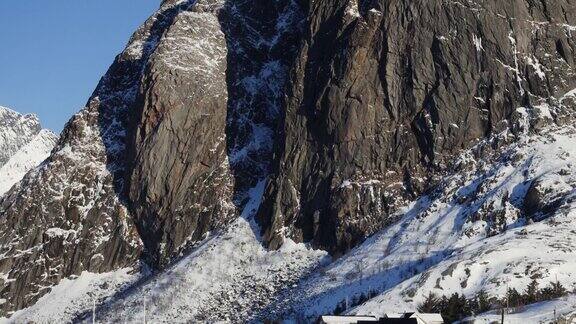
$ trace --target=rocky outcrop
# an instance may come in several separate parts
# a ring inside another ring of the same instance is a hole
[[[250,2],[234,1],[198,1],[187,11],[180,12],[165,31],[147,65],[134,107],[135,116],[131,122],[128,141],[130,166],[127,196],[147,250],[146,256],[153,265],[164,266],[192,243],[201,240],[206,233],[220,229],[238,215],[237,211],[245,203],[247,190],[266,177],[274,139],[273,129],[280,111],[287,66],[295,52],[294,40],[295,22],[298,16],[294,2],[282,0],[272,3],[261,1]]]
[[[533,180],[528,188],[523,205],[525,215],[535,220],[540,220],[545,217],[556,212],[559,207],[564,203],[566,198],[573,192],[572,186],[563,180],[570,171],[566,169],[563,169],[556,173],[552,172],[539,177]]]
[[[527,107],[530,112],[548,114],[548,121],[560,122],[573,112],[573,106],[567,108],[558,101],[564,94],[576,86],[574,67],[576,44],[572,34],[576,23],[576,7],[573,1],[373,1],[339,0],[306,3],[307,26],[287,91],[287,103],[277,130],[282,136],[275,149],[274,173],[270,178],[259,218],[264,228],[264,237],[271,247],[277,247],[285,236],[300,241],[309,241],[336,254],[346,251],[392,220],[389,215],[404,198],[414,197],[434,185],[435,179],[461,149],[469,147],[481,139],[501,131],[519,120],[518,107]]]
[[[174,17],[165,30],[146,66],[135,103],[129,131],[128,143],[130,167],[127,191],[131,209],[147,250],[147,256],[152,264],[164,265],[190,243],[201,240],[206,232],[220,228],[230,220],[236,211],[231,200],[233,184],[227,161],[225,132],[227,111],[226,72],[226,41],[215,12],[220,7],[216,1],[204,1],[199,4],[195,10],[185,11]]]

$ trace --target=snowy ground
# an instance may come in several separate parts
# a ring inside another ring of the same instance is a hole
[[[42,130],[37,116],[32,114],[24,115],[5,107],[0,106],[0,196],[7,192],[12,186],[23,178],[26,173],[48,157],[57,140],[57,136],[52,132],[48,130]]]
[[[131,289],[117,301],[110,302],[99,310],[103,319],[109,322],[134,321],[141,321],[146,313],[147,320],[157,323],[171,323],[175,321],[204,321],[227,320],[236,322],[248,317],[251,310],[262,308],[271,302],[272,298],[279,290],[289,287],[297,280],[321,262],[326,261],[326,253],[308,248],[303,244],[287,244],[279,251],[267,251],[261,244],[256,234],[252,216],[261,198],[264,182],[250,192],[251,200],[246,207],[244,213],[226,232],[207,239],[196,248],[194,252],[164,272]]]
[[[58,285],[53,287],[50,293],[41,297],[37,303],[30,307],[19,311],[13,314],[10,319],[0,318],[0,324],[17,323],[64,323],[72,321],[79,311],[92,309],[94,303],[99,304],[106,298],[112,295],[118,290],[125,285],[134,282],[139,276],[131,273],[131,269],[126,268],[109,273],[96,274],[84,272],[76,278],[70,279],[63,279]]]
[[[571,295],[566,297],[555,300],[538,303],[510,311],[505,313],[505,322],[512,324],[543,323],[549,323],[560,318],[566,318],[576,322],[576,295]],[[493,323],[501,320],[501,313],[498,311],[493,311],[465,320],[478,324],[486,324]],[[574,323],[569,321],[568,323]]]

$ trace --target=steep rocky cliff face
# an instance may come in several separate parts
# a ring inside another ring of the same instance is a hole
[[[547,122],[561,123],[575,108],[560,106],[557,99],[576,86],[574,71],[576,9],[574,1],[318,1],[305,4],[307,23],[298,57],[291,72],[286,104],[277,132],[282,134],[275,150],[274,173],[271,177],[259,217],[265,229],[265,238],[273,248],[278,246],[285,235],[299,241],[309,241],[336,254],[344,252],[392,220],[389,216],[399,205],[433,186],[457,152],[474,144],[478,140],[513,126],[518,117],[517,107],[532,107],[535,114],[544,113],[543,106],[551,106]]]
[[[118,57],[98,86],[86,107],[68,122],[51,156],[37,169],[29,173],[22,181],[3,196],[0,201],[0,292],[2,301],[0,307],[2,314],[31,305],[63,278],[78,275],[83,271],[105,272],[120,268],[136,266],[142,250],[142,244],[135,225],[118,193],[122,190],[126,158],[125,136],[127,132],[129,109],[133,104],[139,89],[143,69],[154,47],[155,40],[169,25],[174,13],[167,12],[165,16],[152,16],[135,34],[126,50]]]
[[[226,42],[216,15],[214,2],[206,1],[198,4],[196,10],[185,11],[173,17],[166,27],[146,65],[130,119],[127,142],[129,166],[127,195],[134,218],[141,234],[150,260],[153,264],[165,264],[188,243],[201,240],[204,234],[227,223],[234,214],[235,210],[230,198],[234,187],[227,160],[225,134],[227,103],[226,78]]]
[[[227,240],[229,224],[240,217],[251,223],[254,212],[259,225],[241,227],[272,249],[280,248],[284,242],[309,242],[338,256],[398,219],[397,209],[435,186],[443,175],[452,171],[453,156],[487,138],[509,129],[512,135],[490,144],[491,150],[514,141],[516,135],[569,121],[574,111],[573,100],[562,101],[565,94],[576,87],[575,62],[576,4],[574,0],[454,1],[390,1],[225,0],[167,1],[135,34],[103,78],[85,108],[71,119],[50,158],[0,199],[0,316],[32,304],[63,278],[76,276],[84,271],[101,272],[138,267],[141,260],[156,269],[162,269],[204,240],[214,236],[221,240],[200,250],[197,255],[209,255]],[[256,296],[273,296],[279,286],[234,287]],[[268,254],[258,250],[258,258],[283,258],[291,253]],[[260,198],[249,189],[265,184]],[[272,266],[262,281],[281,271]],[[315,263],[306,261],[298,266],[303,269]],[[234,260],[234,266],[244,265],[245,260]]]
[[[295,23],[298,19],[295,4],[290,1],[263,2],[209,1],[198,1],[187,11],[180,12],[165,31],[147,65],[136,102],[128,140],[130,167],[128,197],[150,258],[154,264],[163,265],[193,242],[200,240],[208,232],[222,227],[237,216],[237,209],[245,203],[247,190],[267,176],[275,136],[273,130],[280,111],[287,64],[291,62],[295,48]]]

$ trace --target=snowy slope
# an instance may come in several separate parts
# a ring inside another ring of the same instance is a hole
[[[97,274],[85,272],[73,279],[63,279],[57,286],[53,287],[50,293],[42,297],[37,303],[30,307],[19,311],[13,314],[9,320],[5,318],[0,318],[0,323],[26,323],[30,322],[39,323],[69,322],[77,314],[78,310],[92,309],[94,302],[98,303],[125,285],[134,282],[138,277],[130,272],[133,269],[127,268],[108,273]]]
[[[303,244],[288,243],[279,251],[267,251],[260,243],[253,217],[256,208],[259,204],[264,186],[263,182],[249,192],[250,198],[242,216],[234,222],[226,232],[207,239],[191,254],[166,271],[148,280],[143,284],[135,287],[119,300],[110,303],[103,308],[101,315],[106,321],[117,322],[123,321],[134,322],[142,319],[145,302],[149,321],[156,323],[167,323],[187,321],[208,321],[225,320],[235,322],[241,321],[249,317],[255,309],[262,308],[273,300],[273,296],[281,290],[292,286],[297,280],[319,264],[328,260],[326,252],[311,249]]]
[[[483,288],[494,296],[503,296],[508,287],[522,291],[534,277],[540,278],[541,284],[558,279],[570,290],[576,288],[576,244],[574,237],[576,214],[576,145],[576,136],[573,129],[567,128],[547,135],[530,137],[512,148],[508,156],[512,160],[500,162],[495,169],[465,184],[453,193],[457,196],[453,201],[431,200],[431,205],[424,209],[412,208],[411,214],[416,217],[407,219],[387,234],[393,234],[379,243],[384,243],[389,254],[383,259],[397,265],[407,264],[406,257],[413,262],[412,268],[418,269],[420,273],[397,285],[384,294],[360,307],[355,311],[366,313],[380,310],[384,301],[387,307],[412,309],[429,291],[442,295],[460,291],[471,296]],[[546,182],[549,191],[563,197],[561,205],[549,218],[535,223],[520,217],[522,201],[530,183],[535,179]],[[488,224],[485,220],[473,220],[478,209],[490,205],[505,212],[506,232],[490,237],[483,235]],[[454,202],[460,197],[469,195],[469,189],[482,192],[480,198],[464,204]]]
[[[30,170],[46,159],[56,143],[57,137],[53,132],[41,128],[39,121],[35,115],[22,115],[7,108],[0,107],[0,149],[0,189],[0,195],[4,194]]]
[[[0,165],[5,164],[9,158],[19,150],[23,146],[35,135],[39,132],[41,128],[37,116],[32,114],[24,115],[5,107],[0,106]]]
[[[24,177],[27,172],[36,166],[48,157],[56,142],[57,136],[49,130],[41,130],[38,134],[33,137],[31,141],[17,151],[0,169],[0,196],[7,191],[17,182]]]
[[[570,290],[576,288],[576,243],[573,239],[576,227],[576,132],[573,126],[564,126],[539,135],[527,135],[508,147],[492,161],[475,161],[470,154],[461,155],[459,163],[462,171],[446,178],[440,189],[417,200],[398,214],[403,217],[398,223],[382,231],[345,256],[302,283],[301,287],[288,293],[272,310],[293,318],[303,314],[313,318],[319,314],[332,312],[339,302],[346,301],[352,306],[353,300],[363,294],[368,295],[370,291],[380,293],[376,297],[353,309],[348,313],[381,315],[387,312],[413,311],[430,291],[438,295],[448,295],[456,291],[472,297],[483,288],[493,296],[502,297],[508,287],[523,291],[532,278],[539,278],[541,286],[557,278]],[[545,187],[546,201],[556,201],[555,207],[547,214],[528,215],[525,198],[530,187],[536,182]],[[507,134],[503,134],[499,141],[506,141]],[[295,309],[286,312],[289,305]]]

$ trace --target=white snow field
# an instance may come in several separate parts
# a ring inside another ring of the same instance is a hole
[[[311,249],[303,244],[287,243],[279,251],[268,251],[261,245],[256,229],[253,216],[260,201],[264,188],[264,181],[250,192],[251,199],[245,208],[243,215],[233,223],[227,231],[200,244],[194,252],[163,273],[131,291],[127,297],[111,304],[103,315],[108,321],[141,321],[145,302],[147,306],[147,317],[151,322],[166,323],[183,320],[208,321],[220,320],[236,322],[249,317],[249,311],[265,305],[279,290],[291,284],[306,274],[320,263],[327,260],[326,252]]]
[[[64,279],[57,285],[53,287],[50,293],[41,297],[37,303],[30,307],[16,312],[8,319],[4,318],[0,318],[0,323],[62,323],[69,322],[76,317],[79,311],[84,310],[91,310],[95,302],[99,303],[125,285],[129,283],[133,283],[139,276],[131,273],[131,269],[126,268],[109,273],[97,274],[84,272],[76,278],[68,279]]]
[[[571,295],[555,300],[542,302],[511,310],[505,313],[505,323],[516,324],[541,323],[553,323],[553,321],[562,318],[568,319],[567,323],[572,323],[576,322],[576,295]],[[479,324],[487,324],[501,321],[501,313],[498,311],[491,311],[472,318],[466,319],[464,320]]]

